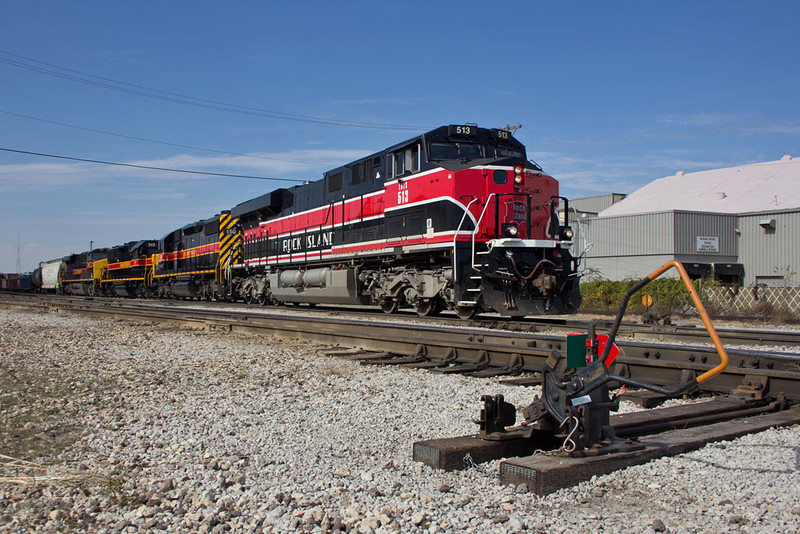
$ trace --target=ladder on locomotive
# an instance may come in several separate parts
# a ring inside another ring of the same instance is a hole
[[[476,297],[481,291],[481,282],[482,276],[481,271],[483,264],[483,259],[478,262],[478,256],[488,256],[490,250],[476,250],[476,238],[480,231],[481,224],[489,206],[497,193],[491,193],[488,198],[470,236],[471,255],[470,258],[471,268],[469,277],[471,282],[468,286],[466,291]],[[470,208],[473,203],[480,199],[475,198],[470,201],[465,210],[454,237],[453,245],[454,263],[456,256],[456,246],[457,238],[460,233]],[[478,302],[474,299],[472,300],[459,301],[458,305],[474,305]],[[458,274],[456,266],[454,264],[454,280],[457,280]]]

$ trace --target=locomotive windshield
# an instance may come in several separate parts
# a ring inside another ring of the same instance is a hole
[[[509,133],[501,130],[492,130],[488,132],[495,135],[487,135],[475,129],[471,129],[472,134],[465,139],[460,139],[466,135],[440,135],[430,141],[428,146],[429,150],[429,161],[458,161],[464,163],[475,160],[526,159],[525,147],[511,137]],[[498,135],[504,133],[504,137]]]
[[[430,159],[435,161],[448,160],[459,160],[466,161],[485,158],[496,159],[514,158],[517,159],[525,159],[525,153],[524,148],[505,146],[493,143],[486,146],[474,143],[458,142],[430,142]]]
[[[483,146],[475,143],[455,142],[432,142],[430,145],[430,153],[429,158],[432,160],[468,160],[484,158]]]

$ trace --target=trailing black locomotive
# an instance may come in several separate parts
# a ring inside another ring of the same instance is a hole
[[[274,191],[238,205],[214,217],[186,225],[157,240],[134,242],[108,250],[100,249],[43,264],[49,271],[61,273],[67,293],[243,300],[247,302],[378,306],[389,314],[401,308],[414,308],[419,315],[434,315],[449,308],[465,319],[487,310],[509,316],[573,312],[580,304],[578,260],[570,254],[572,230],[559,219],[569,210],[567,200],[559,195],[558,182],[527,158],[525,147],[508,131],[467,125],[443,126],[330,171],[320,180]]]

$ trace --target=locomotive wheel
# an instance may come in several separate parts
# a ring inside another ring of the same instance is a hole
[[[260,293],[257,300],[259,305],[264,306],[267,304],[267,298],[265,293]]]
[[[469,320],[473,319],[478,315],[479,309],[477,306],[456,306],[455,310],[458,317],[463,320]]]
[[[255,300],[251,290],[247,290],[244,296],[244,299],[245,303],[249,305],[253,304]]]
[[[383,312],[387,314],[393,314],[398,310],[399,306],[399,301],[396,299],[385,299],[380,303],[380,307]]]
[[[423,316],[433,316],[437,315],[442,309],[437,300],[438,299],[418,299],[414,304],[414,308],[418,315]]]

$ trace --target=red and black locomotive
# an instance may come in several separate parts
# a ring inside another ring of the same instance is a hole
[[[277,190],[233,207],[231,215],[242,226],[243,261],[231,266],[231,292],[250,302],[354,304],[378,305],[388,314],[402,307],[413,307],[420,315],[432,315],[446,309],[455,310],[460,317],[471,317],[482,311],[493,311],[508,316],[573,312],[580,304],[576,259],[570,253],[572,230],[560,222],[559,213],[567,214],[567,200],[559,196],[558,183],[527,158],[525,147],[506,130],[480,128],[474,125],[454,125],[442,127],[325,173],[324,179],[291,188]]]

